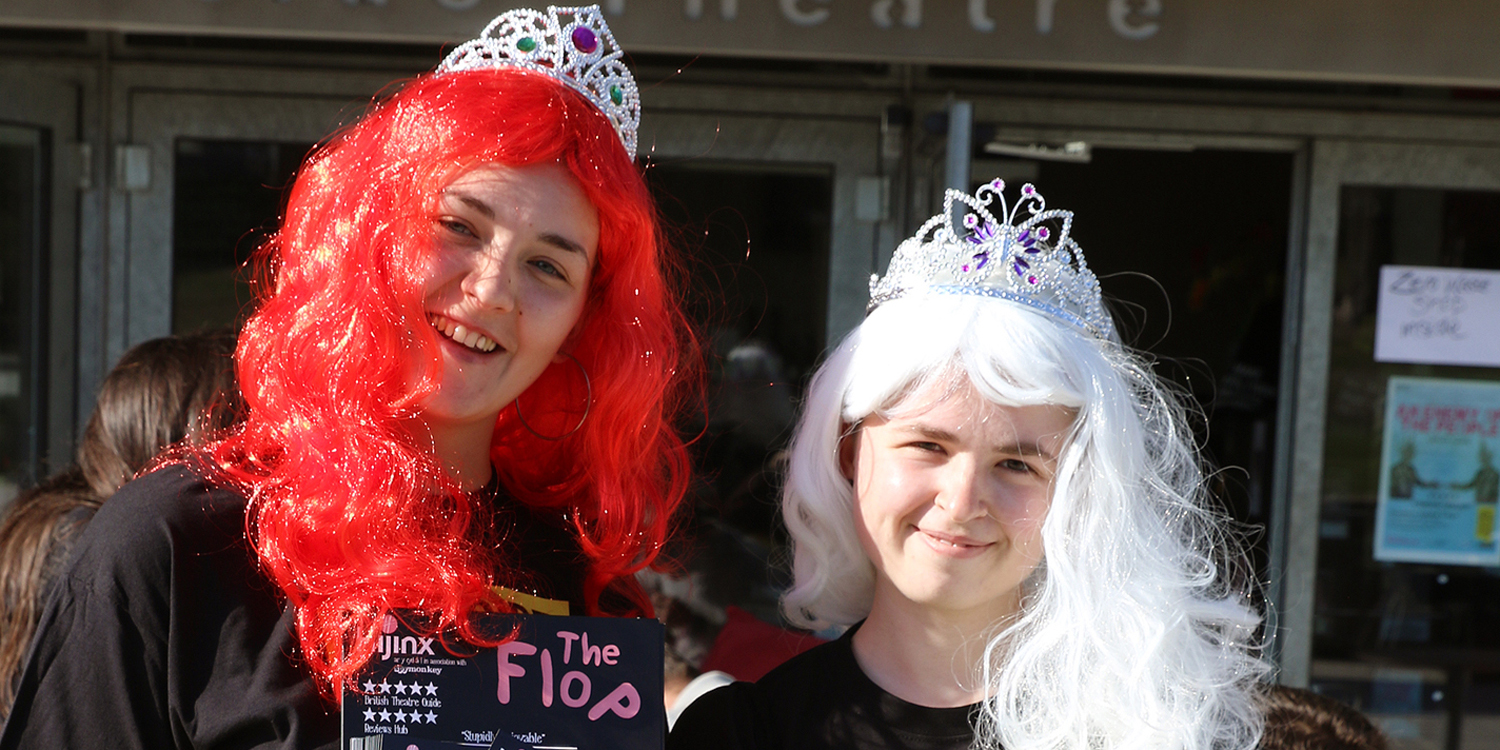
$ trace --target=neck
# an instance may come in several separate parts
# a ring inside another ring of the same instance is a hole
[[[481,421],[458,423],[422,420],[420,424],[418,441],[430,436],[432,452],[449,476],[457,482],[463,491],[472,491],[487,485],[493,472],[490,459],[490,450],[494,427],[492,422]]]
[[[936,708],[965,706],[981,701],[987,696],[981,668],[987,635],[991,635],[999,618],[990,607],[983,612],[959,612],[940,610],[912,602],[896,593],[885,591],[878,585],[870,614],[853,637],[853,649],[858,664],[868,677],[884,690],[910,703]]]

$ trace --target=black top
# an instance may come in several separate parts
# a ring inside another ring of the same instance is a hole
[[[106,502],[79,538],[75,551],[43,614],[20,683],[14,710],[0,737],[0,750],[23,748],[333,748],[339,741],[338,707],[322,700],[298,653],[293,614],[274,584],[263,576],[245,538],[246,499],[233,490],[210,486],[186,466],[168,466],[130,483]],[[529,576],[525,586],[545,596],[580,601],[584,569],[576,541],[567,530],[541,522],[529,513],[510,512],[514,532],[503,535],[526,551],[545,544],[547,559],[531,569],[551,572]]]
[[[694,701],[676,721],[667,743],[668,750],[816,750],[827,748],[870,750],[968,750],[974,737],[970,717],[976,707],[930,708],[906,702],[876,686],[860,669],[852,651],[853,628],[837,640],[816,647],[798,655],[754,683],[739,682],[708,692]]]

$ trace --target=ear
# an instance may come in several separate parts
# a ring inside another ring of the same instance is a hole
[[[860,436],[860,425],[842,425],[840,439],[837,448],[840,472],[852,485],[854,481],[858,444]]]

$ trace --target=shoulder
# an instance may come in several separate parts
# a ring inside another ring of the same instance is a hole
[[[851,678],[850,670],[858,671],[846,637],[819,645],[793,657],[754,683],[737,682],[704,694],[687,707],[673,728],[669,750],[691,750],[698,748],[729,750],[790,747],[788,737],[806,738],[802,728],[818,725],[827,714],[834,710],[833,703],[844,699],[860,682]]]
[[[687,706],[672,726],[666,750],[749,750],[775,747],[763,739],[763,722],[755,708],[754,683],[734,682],[701,694]]]
[[[77,538],[63,580],[65,595],[115,598],[147,604],[158,595],[165,595],[184,570],[204,569],[206,564],[223,558],[242,568],[248,548],[245,542],[245,498],[233,490],[214,487],[192,467],[169,464],[128,483],[104,502]]]
[[[214,486],[193,467],[176,464],[159,468],[128,483],[101,505],[85,534],[89,544],[109,546],[117,551],[128,551],[136,546],[166,539],[212,543],[227,537],[243,537],[246,499],[234,489]]]
[[[837,639],[820,644],[792,657],[768,673],[755,683],[756,691],[767,699],[784,700],[788,699],[795,700],[811,691],[817,691],[828,684],[847,685],[850,670],[859,671],[850,645],[849,634]]]

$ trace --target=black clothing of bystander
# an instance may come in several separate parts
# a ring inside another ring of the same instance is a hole
[[[22,678],[13,711],[0,736],[0,749],[78,747],[149,748],[335,748],[339,740],[339,707],[323,699],[300,660],[292,607],[286,606],[276,586],[259,571],[256,555],[245,540],[247,499],[233,489],[215,486],[184,465],[168,465],[127,484],[103,505],[83,532],[43,614]],[[580,607],[584,569],[577,543],[567,529],[545,523],[528,512],[505,512],[506,539],[526,540],[510,558],[529,571],[524,586]],[[545,560],[531,550],[546,548]]]

